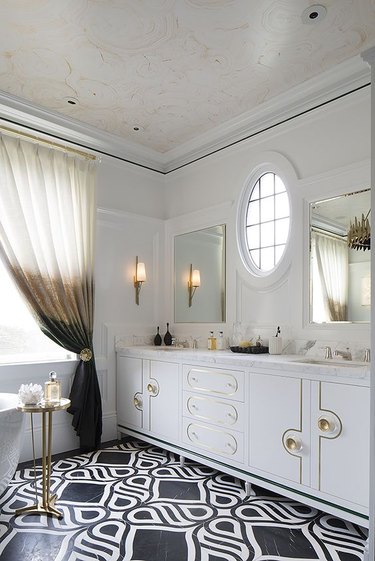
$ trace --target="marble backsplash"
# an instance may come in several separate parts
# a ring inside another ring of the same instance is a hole
[[[282,337],[283,343],[283,347],[282,354],[295,354],[315,358],[324,359],[327,345],[331,348],[332,356],[334,356],[335,351],[350,351],[353,361],[363,361],[365,356],[366,347],[357,342],[351,342],[343,340],[296,339],[286,338]],[[130,334],[132,335],[120,335],[115,337],[115,348],[118,349],[131,346],[136,346],[153,345],[154,335]],[[192,348],[195,344],[198,348],[203,349],[207,347],[205,338],[201,337],[195,337],[190,334],[179,334],[176,338],[176,345]],[[226,337],[225,339],[228,349],[232,341],[230,337]],[[265,345],[269,344],[265,334],[263,341]],[[255,335],[250,338],[256,339]]]

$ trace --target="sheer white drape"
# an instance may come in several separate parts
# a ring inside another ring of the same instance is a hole
[[[0,217],[1,239],[3,252],[13,267],[18,267],[52,278],[59,277],[73,279],[84,275],[92,276],[94,263],[95,193],[95,164],[91,161],[72,156],[64,152],[8,136],[0,136],[1,181],[0,186]]]
[[[5,135],[0,135],[0,255],[18,287],[25,298],[41,330],[56,343],[67,349],[84,357],[78,366],[71,394],[72,404],[70,411],[74,416],[73,423],[79,435],[86,434],[81,448],[94,448],[100,440],[101,426],[101,403],[92,348],[94,290],[94,280],[95,196],[96,165],[93,161],[36,143]]]
[[[347,320],[348,291],[348,249],[345,241],[331,237],[328,235],[313,232],[312,237],[313,296],[313,321],[321,322],[330,321],[343,321]]]

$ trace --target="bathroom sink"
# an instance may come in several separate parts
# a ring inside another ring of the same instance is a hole
[[[322,359],[306,358],[297,359],[292,361],[293,362],[303,364],[307,364],[323,366],[338,367],[349,367],[353,368],[363,367],[368,365],[368,363],[361,363],[350,361],[342,360]]]
[[[180,346],[160,346],[158,347],[154,347],[158,350],[167,351],[173,351],[188,350],[188,348]]]

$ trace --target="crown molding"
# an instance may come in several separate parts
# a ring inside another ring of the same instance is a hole
[[[0,119],[4,119],[18,125],[23,126],[56,138],[61,139],[91,150],[117,157],[125,161],[157,171],[162,172],[164,166],[161,154],[156,151],[140,145],[113,134],[101,130],[79,121],[43,108],[18,97],[0,91]]]
[[[116,157],[122,160],[163,174],[167,174],[226,147],[230,146],[344,95],[354,91],[370,83],[371,79],[371,70],[369,65],[375,58],[375,47],[336,66],[266,102],[247,112],[163,154],[141,145],[33,104],[22,99],[0,91],[0,118],[91,150]]]
[[[231,120],[188,142],[169,151],[165,154],[164,171],[168,173],[223,148],[239,142],[251,136],[319,106],[358,89],[370,83],[371,75],[369,67],[358,55],[324,72],[300,85],[294,87],[232,120]]]

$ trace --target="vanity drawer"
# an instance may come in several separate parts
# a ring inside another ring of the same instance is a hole
[[[240,401],[244,401],[244,372],[240,371],[228,370],[217,368],[194,366],[185,364],[183,367],[184,390],[189,391],[209,393],[221,397],[225,397]]]
[[[244,452],[243,435],[230,430],[217,428],[200,423],[184,418],[183,423],[183,440],[187,445],[204,450],[211,456],[221,455],[220,456],[233,459],[239,462],[243,462],[244,458]]]
[[[189,392],[184,392],[183,397],[183,415],[198,421],[211,423],[223,426],[237,430],[243,430],[243,403],[234,402],[223,399],[201,395],[194,394]]]

